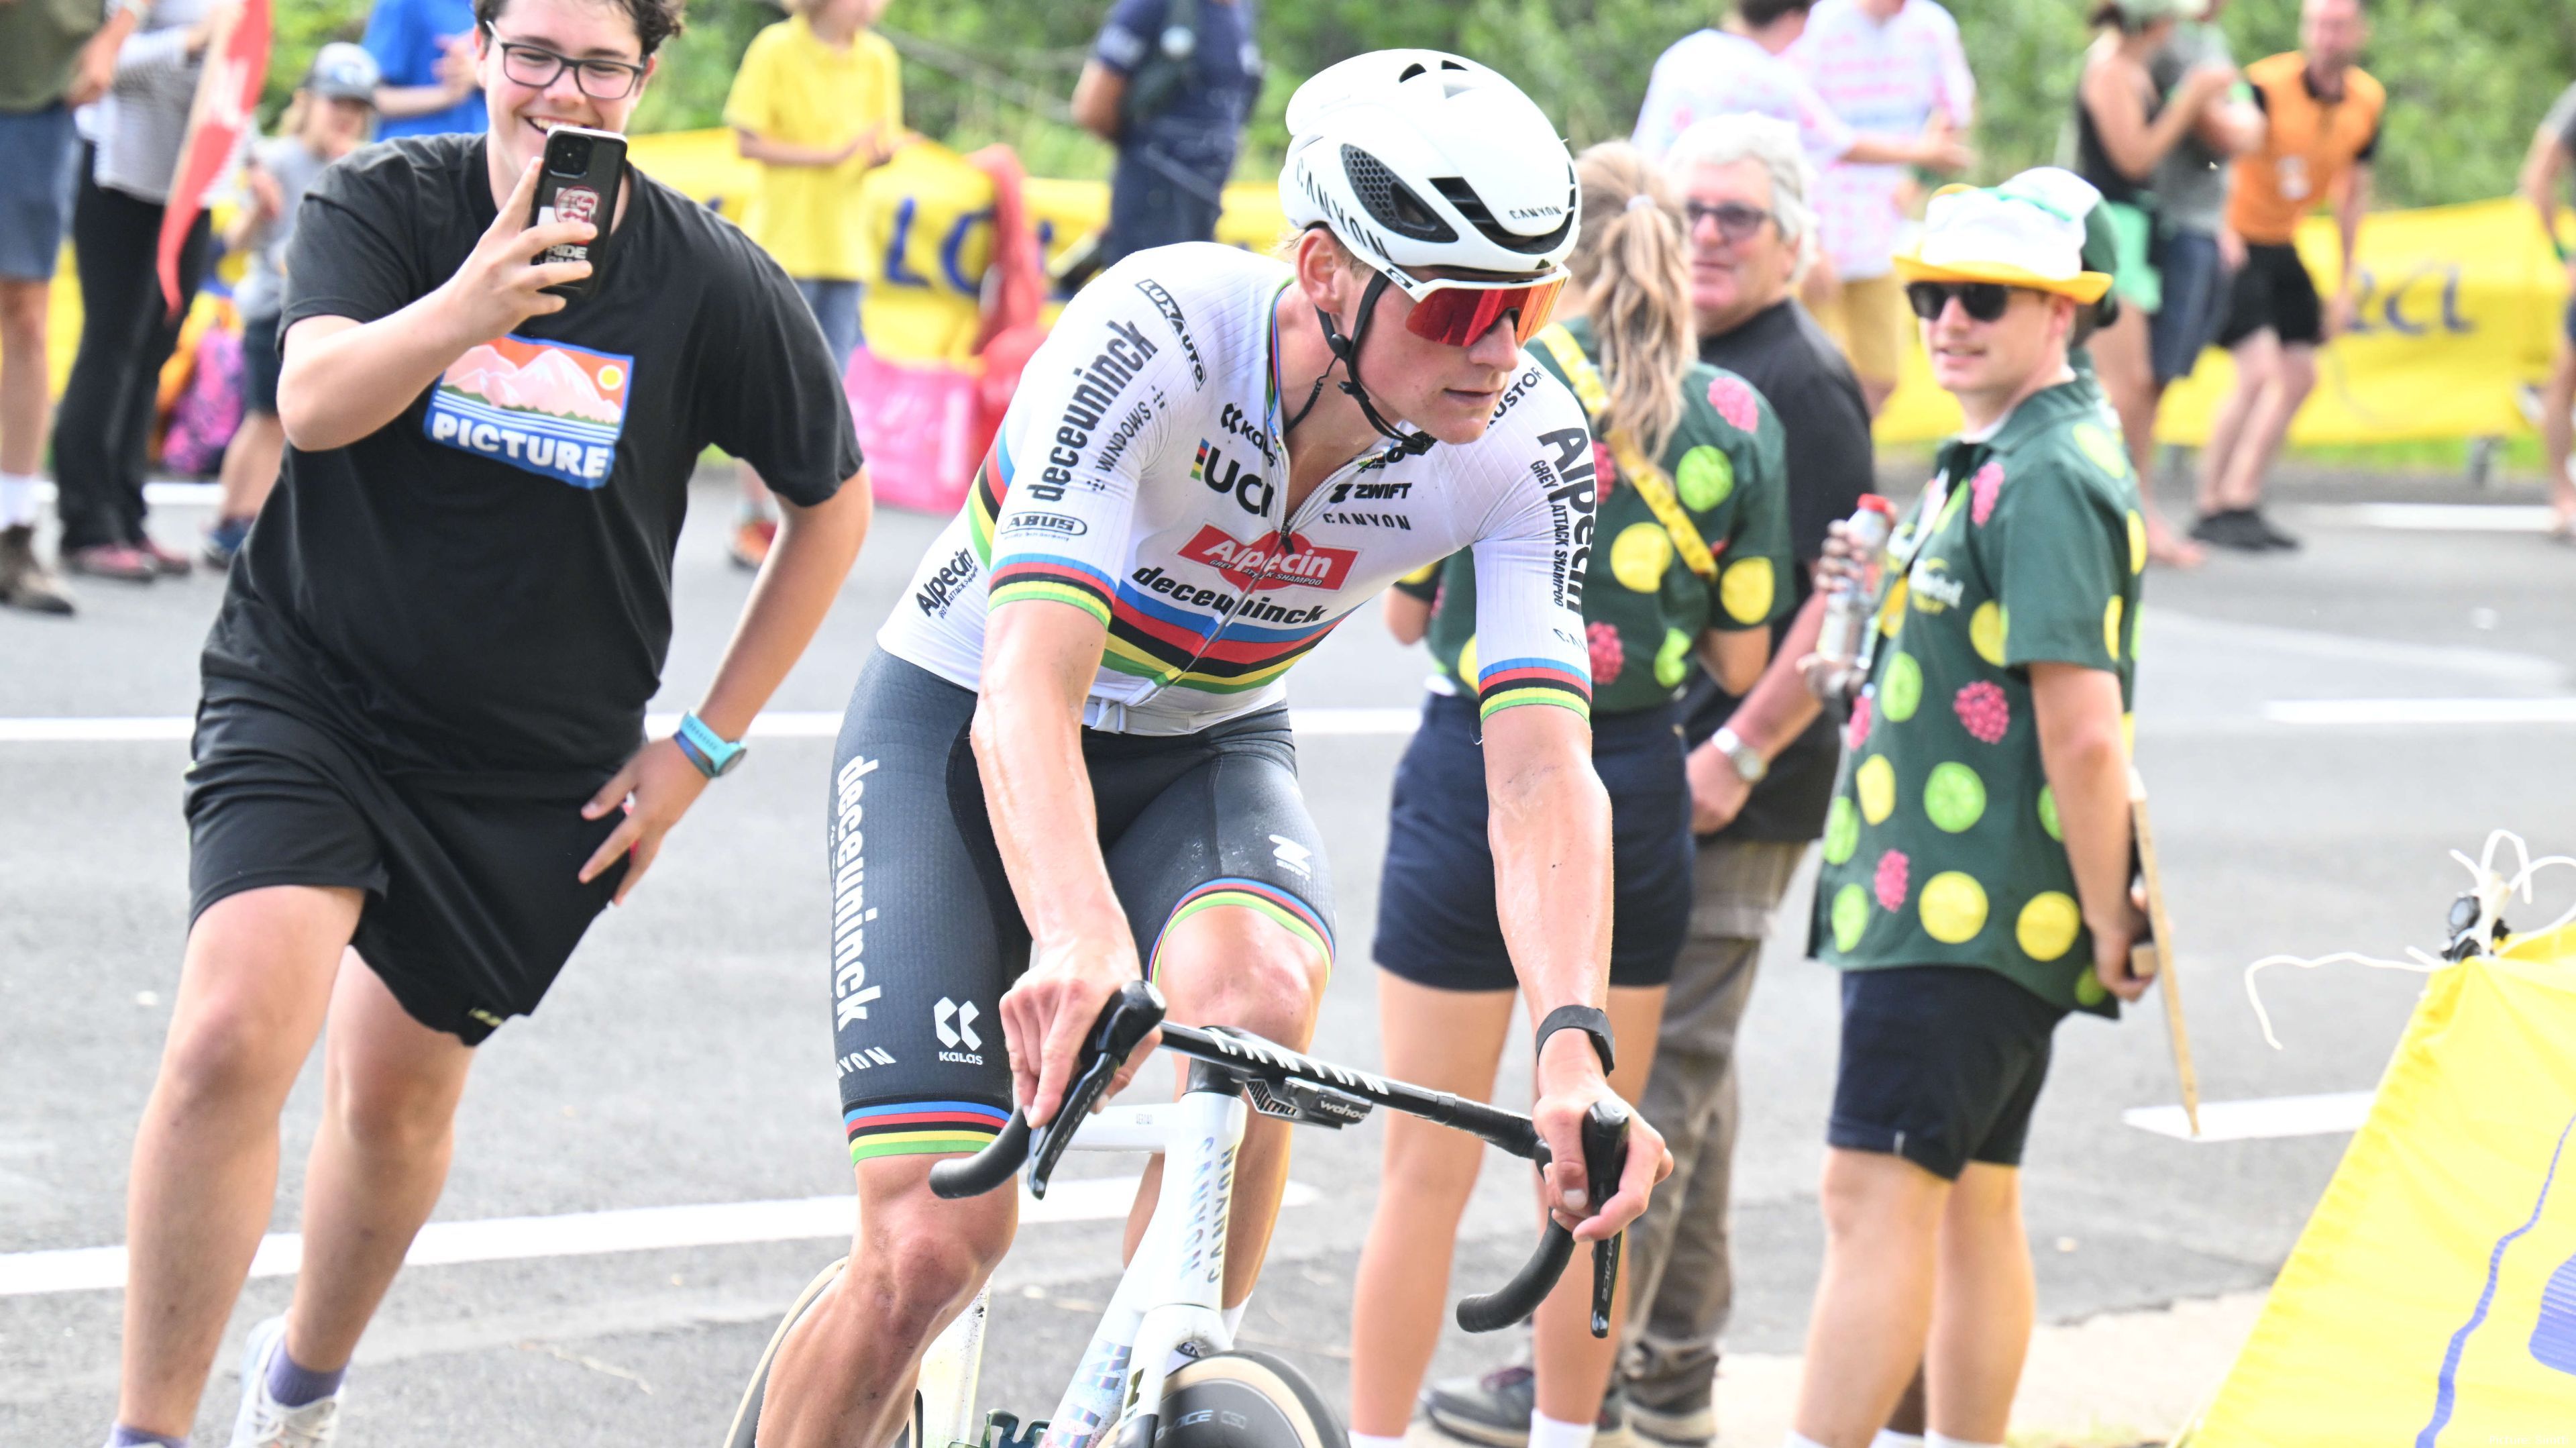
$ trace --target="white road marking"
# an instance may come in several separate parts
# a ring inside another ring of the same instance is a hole
[[[560,1215],[432,1223],[422,1229],[405,1260],[411,1267],[581,1256],[649,1250],[848,1237],[853,1227],[853,1200],[843,1195],[800,1199],[640,1208]],[[127,1249],[115,1246],[0,1254],[0,1297],[120,1289],[127,1280]],[[1057,1181],[1042,1202],[1022,1190],[1020,1220],[1023,1225],[1124,1219],[1132,1203],[1139,1177],[1111,1177]],[[301,1234],[265,1235],[249,1272],[253,1278],[291,1276],[300,1268]],[[1292,1180],[1284,1194],[1284,1206],[1301,1207],[1320,1199],[1316,1187]]]
[[[2387,530],[2445,532],[2539,533],[2547,531],[2553,521],[2552,509],[2545,505],[2403,503],[2380,502],[2322,506],[2306,512],[2327,525],[2339,523]]]
[[[192,737],[193,721],[189,716],[64,717],[0,718],[0,744],[170,742],[185,742]],[[1418,710],[1409,708],[1328,708],[1291,710],[1292,724],[1299,734],[1311,736],[1407,736],[1418,726]],[[768,711],[756,716],[747,737],[754,739],[835,739],[843,718],[837,711]],[[679,714],[654,712],[646,717],[647,732],[658,738],[676,730]]]
[[[222,501],[221,483],[168,480],[158,480],[145,483],[144,493],[146,502],[153,505],[186,506],[214,506]],[[38,500],[49,503],[55,501],[58,490],[54,482],[45,480],[38,483],[36,493]]]
[[[2213,1142],[2287,1138],[2348,1133],[2357,1130],[2366,1119],[2376,1093],[2366,1091],[2228,1101],[2203,1101],[2199,1108],[2201,1133],[2193,1138],[2183,1109],[2179,1104],[2128,1109],[2123,1114],[2124,1123],[2149,1132],[2199,1142]]]
[[[2312,726],[2375,725],[2551,725],[2576,723],[2576,695],[2514,698],[2412,698],[2272,701],[2264,706],[2263,717],[2275,723]]]

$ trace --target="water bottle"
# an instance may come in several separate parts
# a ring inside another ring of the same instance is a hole
[[[1828,596],[1827,611],[1819,633],[1817,655],[1836,666],[1834,694],[1846,698],[1859,681],[1854,675],[1865,633],[1871,622],[1884,553],[1894,522],[1894,506],[1884,497],[1865,493],[1845,526],[1843,538],[1857,572],[1837,581]]]

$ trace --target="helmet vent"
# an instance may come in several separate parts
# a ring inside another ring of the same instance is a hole
[[[1575,209],[1570,203],[1563,220],[1549,232],[1536,236],[1524,236],[1504,228],[1469,184],[1461,177],[1432,177],[1432,184],[1487,240],[1516,253],[1534,255],[1547,253],[1563,243],[1575,221]]]
[[[1341,148],[1341,157],[1351,188],[1370,217],[1404,238],[1431,243],[1446,243],[1458,240],[1455,230],[1410,189],[1382,161],[1347,142]]]

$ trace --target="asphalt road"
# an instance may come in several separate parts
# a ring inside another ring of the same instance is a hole
[[[2438,484],[2377,483],[2298,492],[2279,516],[2311,537],[2307,552],[2149,578],[2137,752],[2154,789],[2204,1091],[2216,1099],[2369,1088],[2418,989],[2409,976],[2345,970],[2266,977],[2286,1051],[2265,1048],[2244,1000],[2241,967],[2262,954],[2430,945],[2461,873],[2444,855],[2503,825],[2552,850],[2576,844],[2568,725],[2301,725],[2265,716],[2278,700],[2558,696],[2576,668],[2576,556],[2527,534],[2375,527],[2353,496],[2489,502]],[[828,739],[769,739],[687,819],[635,900],[596,926],[545,1009],[487,1046],[466,1099],[441,1222],[817,1197],[847,1191],[829,1056],[822,818]],[[186,918],[181,742],[0,742],[0,1443],[96,1444],[113,1410],[120,1293],[6,1290],[17,1254],[120,1243],[130,1137],[165,1027]],[[836,1246],[820,1239],[415,1267],[399,1281],[359,1356],[343,1441],[375,1445],[712,1442],[776,1314]],[[2344,1144],[2338,1135],[2196,1146],[2122,1126],[2121,1109],[2171,1099],[2161,1013],[2151,1006],[2120,1026],[2070,1022],[2031,1143],[2026,1189],[2045,1317],[2061,1320],[2265,1285],[2286,1253]],[[1793,908],[1767,956],[1743,1040],[1747,1126],[1738,1168],[1739,1350],[1796,1351],[1820,1248],[1813,1191],[1834,1056],[1833,977],[1801,959],[1804,918]],[[219,590],[204,576],[142,588],[86,583],[76,622],[0,613],[0,729],[23,718],[182,717],[193,707],[195,654]],[[1293,1174],[1316,1198],[1287,1212],[1245,1336],[1297,1359],[1342,1399],[1351,1270],[1375,1188],[1375,1125],[1301,1140]],[[1114,1279],[1114,1224],[1031,1226],[999,1276],[985,1399],[1027,1417],[1045,1415]],[[1318,1052],[1364,1065],[1376,1058],[1368,941],[1388,781],[1403,740],[1383,733],[1309,738],[1304,775],[1340,883],[1344,961],[1327,997]],[[887,515],[822,637],[772,707],[833,711],[936,523]],[[707,478],[679,556],[679,627],[663,707],[684,708],[707,678],[748,582],[722,561],[723,485]],[[1304,707],[1409,707],[1423,668],[1361,615],[1296,672],[1293,701]],[[1506,1272],[1530,1240],[1523,1178],[1490,1170],[1461,1241],[1459,1285],[1481,1289]],[[319,1069],[309,1069],[285,1116],[287,1171],[271,1230],[294,1231],[303,1152],[316,1122]],[[199,1417],[200,1441],[220,1441],[234,1402],[229,1346]],[[228,1341],[285,1301],[286,1278],[253,1281]],[[1479,1367],[1504,1348],[1452,1338],[1439,1370]],[[173,506],[155,517],[168,538],[192,537],[202,511]],[[1526,1097],[1517,1061],[1505,1099]]]

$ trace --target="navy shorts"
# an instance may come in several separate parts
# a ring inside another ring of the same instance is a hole
[[[2053,1030],[2066,1013],[1999,972],[1976,966],[1930,965],[1847,970],[1843,976],[1840,1056],[1827,1142],[1838,1149],[1899,1155],[1944,1179],[1955,1181],[1970,1162],[2018,1167],[2032,1111],[2050,1065]]]
[[[1417,984],[1451,991],[1510,991],[1518,984],[1499,921],[1477,706],[1467,699],[1433,695],[1425,701],[1422,722],[1397,769],[1373,956],[1380,967]],[[1611,799],[1615,889],[1610,980],[1617,986],[1654,987],[1669,982],[1691,912],[1693,847],[1683,745],[1674,710],[1663,708],[1593,718],[1593,764]]]
[[[241,395],[246,411],[274,415],[278,412],[277,394],[282,365],[280,315],[266,315],[243,318]]]

